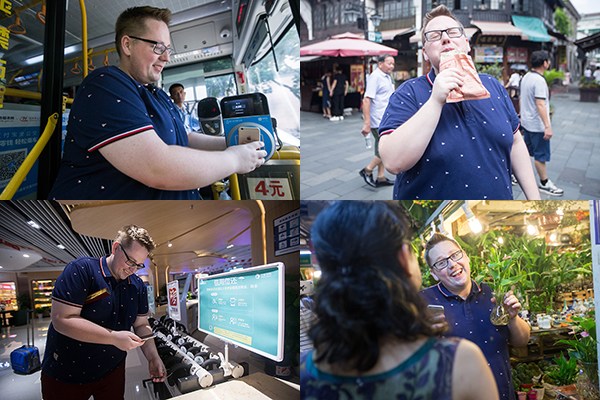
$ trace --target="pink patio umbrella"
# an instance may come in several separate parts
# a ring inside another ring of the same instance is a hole
[[[356,35],[349,33],[337,35],[329,39],[309,45],[300,48],[300,56],[326,56],[339,57],[362,56],[374,56],[386,54],[396,56],[398,52],[396,49],[363,39]]]

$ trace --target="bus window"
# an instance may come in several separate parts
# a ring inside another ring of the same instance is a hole
[[[293,25],[274,47],[277,64],[279,71],[276,70],[273,54],[269,52],[259,61],[249,67],[247,75],[250,92],[263,92],[269,101],[271,116],[277,119],[277,130],[280,137],[284,142],[292,140],[286,140],[286,133],[299,140],[300,135],[300,119],[299,115],[300,103],[300,92],[299,77],[300,71],[299,48],[299,39],[297,31]]]

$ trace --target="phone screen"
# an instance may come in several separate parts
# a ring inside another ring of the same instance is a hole
[[[250,127],[240,127],[239,130],[239,144],[244,144],[252,142],[259,141],[260,139],[260,133],[258,128]]]

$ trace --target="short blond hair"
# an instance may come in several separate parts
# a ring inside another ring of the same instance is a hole
[[[149,253],[155,249],[156,245],[154,241],[146,229],[140,227],[135,225],[126,225],[118,231],[115,241],[127,248],[130,248],[133,242],[137,242],[145,248]]]
[[[449,17],[453,19],[458,23],[461,28],[464,28],[462,24],[457,17],[453,15],[451,11],[445,5],[441,5],[436,7],[427,13],[426,14],[423,20],[422,28],[421,32],[421,36],[422,43],[426,43],[425,34],[427,25],[435,18],[441,16],[445,16]]]
[[[146,20],[151,19],[164,22],[167,26],[170,23],[172,14],[170,10],[147,6],[129,8],[120,14],[116,22],[115,29],[115,44],[118,55],[121,56],[121,38],[125,35],[143,36],[147,33]]]

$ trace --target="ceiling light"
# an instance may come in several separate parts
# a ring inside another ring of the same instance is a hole
[[[319,279],[321,276],[321,270],[315,270],[313,274],[313,277]]]
[[[478,218],[474,215],[472,211],[468,206],[466,202],[463,205],[463,209],[467,218],[467,220],[469,227],[472,232],[476,234],[482,232],[483,228],[483,227],[481,223]]]
[[[57,247],[60,249],[65,250],[66,248],[65,246],[61,244],[57,244]]]
[[[2,267],[4,266],[0,266],[0,269],[4,268]]]
[[[226,248],[229,249],[234,247],[234,244],[228,244]]]
[[[167,246],[170,248],[174,245],[169,241]]]
[[[27,222],[27,224],[36,229],[41,229],[40,225],[39,225],[35,222],[31,220]]]
[[[23,254],[23,257],[27,258],[31,257],[27,254]]]

